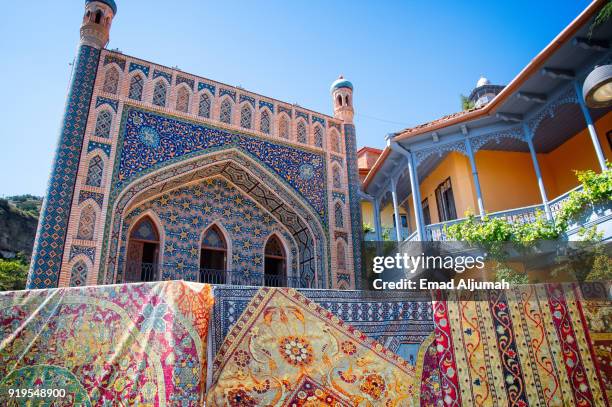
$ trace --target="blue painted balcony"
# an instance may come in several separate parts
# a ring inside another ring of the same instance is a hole
[[[599,204],[601,205],[588,207],[579,218],[572,224],[569,227],[565,237],[569,240],[576,240],[578,237],[578,233],[581,228],[597,225],[599,231],[603,232],[603,239],[606,240],[612,238],[612,204]],[[502,211],[486,214],[491,218],[501,218],[505,219],[511,223],[517,223],[522,224],[536,221],[538,216],[545,216],[545,206],[542,204]],[[432,224],[425,226],[425,234],[426,240],[435,241],[447,241],[449,239],[445,232],[445,227],[464,221],[465,218],[444,222]],[[563,204],[568,198],[569,194],[573,191],[578,191],[582,187],[578,187],[550,201],[549,206],[554,220]],[[416,231],[405,240],[409,241],[416,240]]]

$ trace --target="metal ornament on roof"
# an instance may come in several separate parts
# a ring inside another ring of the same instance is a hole
[[[474,153],[490,142],[495,141],[498,145],[501,141],[501,139],[506,138],[514,139],[525,142],[522,126],[517,126],[511,128],[489,133],[483,135],[477,136],[470,138],[470,142]]]
[[[418,166],[426,159],[430,156],[436,154],[441,157],[446,153],[453,151],[459,152],[465,155],[467,155],[465,143],[462,139],[461,141],[457,141],[439,145],[433,147],[415,151],[414,153],[416,166]]]
[[[531,130],[531,134],[535,134],[541,122],[546,118],[554,118],[555,110],[559,107],[566,104],[577,104],[578,101],[575,89],[572,85],[568,85],[566,90],[562,92],[554,99],[542,107],[540,111],[531,119],[528,122],[529,129]]]

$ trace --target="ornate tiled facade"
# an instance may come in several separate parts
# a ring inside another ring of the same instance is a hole
[[[236,249],[229,266],[239,273],[261,273],[264,266],[261,261],[263,236],[276,230],[288,255],[285,274],[297,276],[308,287],[330,288],[335,287],[347,288],[355,286],[355,265],[359,265],[359,250],[353,247],[360,238],[360,218],[353,171],[356,167],[354,129],[340,116],[333,117],[184,72],[104,49],[110,25],[102,26],[84,17],[81,33],[82,46],[80,50],[49,190],[40,223],[28,286],[36,288],[83,284],[124,282],[124,258],[130,238],[129,227],[145,212],[158,221],[160,232],[172,245],[162,244],[155,259],[162,271],[159,278],[198,279],[199,255],[192,255],[201,244],[201,229],[213,221],[220,222],[227,232],[230,246]],[[202,202],[195,192],[206,185],[220,190],[228,196],[222,201]],[[87,2],[86,7],[112,11],[101,2]],[[252,221],[238,215],[225,219],[222,214],[243,214],[247,207]],[[212,207],[210,217],[197,208]],[[176,197],[160,205],[164,197]],[[186,230],[187,238],[182,239],[180,230]]]
[[[272,234],[277,234],[287,246],[289,257],[289,268],[288,273],[291,277],[297,273],[297,245],[290,233],[281,223],[264,210],[253,200],[225,179],[217,177],[213,177],[179,188],[140,205],[130,211],[126,217],[122,228],[120,264],[124,262],[128,230],[146,211],[152,211],[160,221],[159,227],[164,237],[162,279],[182,279],[196,282],[199,268],[201,239],[205,231],[214,224],[227,234],[224,239],[232,244],[228,251],[229,269],[233,272],[264,274],[264,247],[267,240]]]

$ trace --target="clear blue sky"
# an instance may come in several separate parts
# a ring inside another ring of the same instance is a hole
[[[125,53],[233,85],[330,114],[329,84],[341,73],[353,82],[358,145],[383,146],[385,134],[460,110],[459,95],[469,93],[482,73],[496,84],[506,84],[545,46],[589,4],[586,0],[542,1],[399,1],[395,2],[335,1],[291,1],[117,0],[118,12],[111,31],[109,48],[118,48]],[[84,0],[38,1],[5,1],[0,29],[0,73],[3,96],[0,100],[0,196],[25,193],[44,194],[57,140],[72,60],[77,46]]]

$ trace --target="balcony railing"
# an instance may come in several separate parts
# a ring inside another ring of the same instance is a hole
[[[227,270],[207,269],[200,269],[198,273],[198,281],[202,283],[213,284],[236,285],[278,287],[309,288],[313,288],[305,279],[298,277],[268,274],[257,272],[251,272]],[[126,283],[132,283],[150,281],[156,281],[161,279],[160,266],[156,263],[147,263],[135,261],[123,262],[125,266],[124,273]]]
[[[505,219],[511,223],[523,224],[532,222],[536,220],[539,214],[545,217],[545,206],[541,204],[486,214],[490,218],[501,218]],[[612,218],[612,207],[603,205],[602,207],[594,208],[591,212],[587,212],[579,221],[574,224],[569,226],[568,235],[576,231],[580,226],[585,225],[602,222]],[[465,220],[465,218],[450,221],[427,225],[425,227],[426,240],[439,241],[444,241],[449,240],[444,229],[448,226]],[[557,217],[563,204],[568,198],[571,192],[581,190],[581,185],[557,197],[549,202],[549,206],[553,219]]]
[[[203,283],[214,284],[240,285],[255,286],[280,287],[294,287],[292,288],[309,287],[305,279],[297,277],[281,275],[275,275],[256,272],[235,271],[231,270],[200,269],[199,274],[199,282]]]
[[[142,282],[155,281],[159,279],[159,265],[156,263],[148,263],[133,261],[125,262],[125,268],[124,272],[125,278],[125,282],[129,283],[138,282]]]

